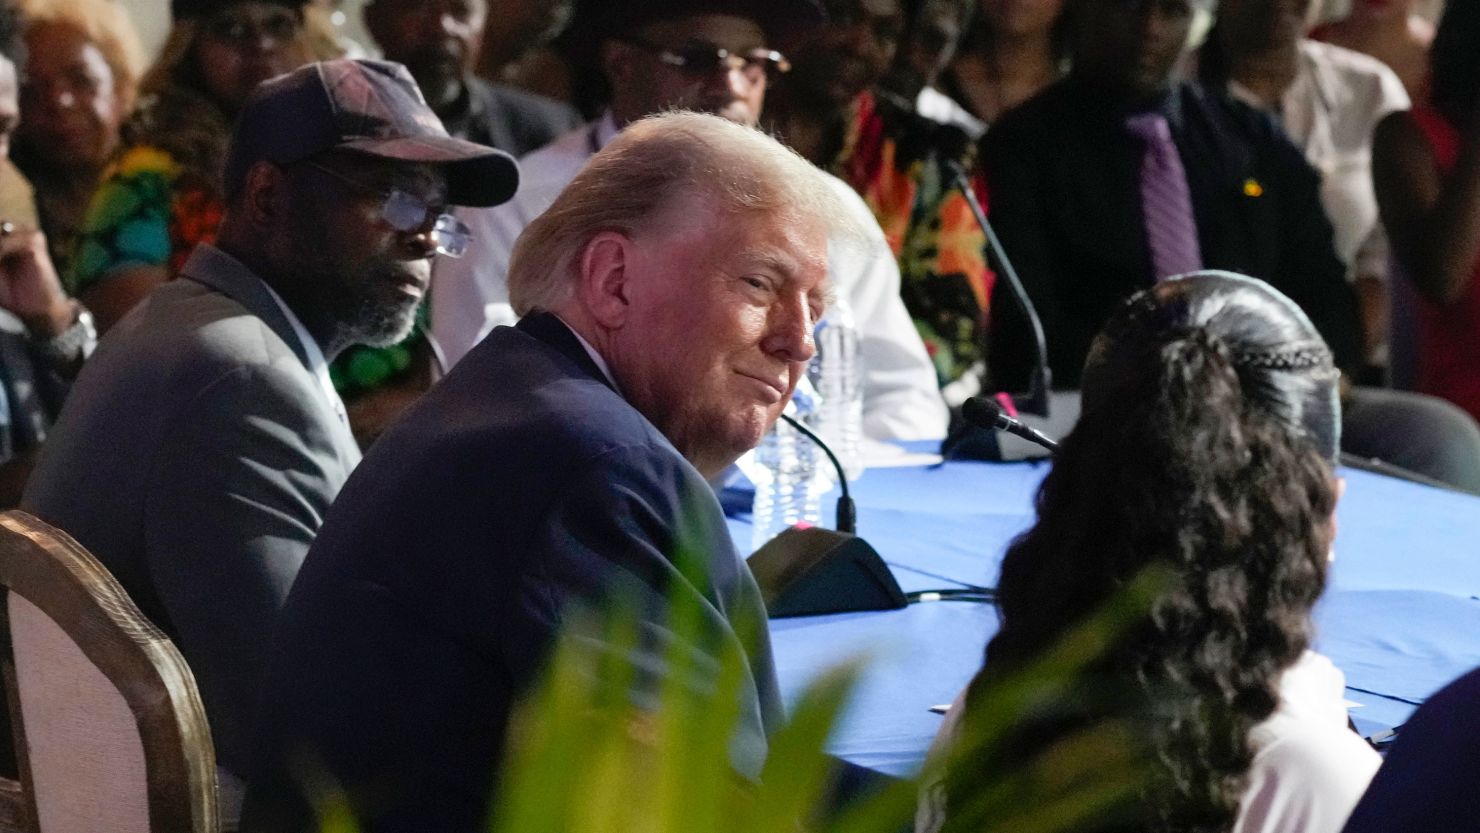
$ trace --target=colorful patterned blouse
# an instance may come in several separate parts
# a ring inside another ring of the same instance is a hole
[[[841,151],[830,169],[858,191],[872,210],[900,264],[902,297],[934,362],[942,385],[952,381],[984,357],[986,315],[993,277],[984,256],[986,240],[963,196],[952,187],[936,160],[940,141],[922,130],[924,123],[916,115],[882,105],[868,92],[856,99]],[[969,147],[949,152],[971,170],[975,150]],[[972,183],[980,200],[984,192],[984,185],[977,176]]]
[[[72,263],[65,277],[68,291],[75,294],[91,288],[121,268],[140,265],[165,265],[172,275],[178,270],[198,242],[213,242],[223,209],[213,190],[182,169],[168,152],[152,146],[136,146],[129,149],[106,171],[81,224]]]
[[[81,226],[72,262],[63,282],[74,296],[105,280],[121,268],[138,265],[163,265],[173,277],[199,242],[214,242],[224,207],[214,188],[180,164],[165,150],[145,144],[129,149],[106,171]],[[412,353],[423,339],[421,326],[405,342],[383,349],[356,347],[343,352],[331,365],[331,376],[340,393],[348,398],[377,388],[401,375],[412,363]],[[418,322],[425,325],[425,303],[418,311]]]

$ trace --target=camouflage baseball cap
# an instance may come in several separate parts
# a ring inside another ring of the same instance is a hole
[[[341,59],[315,63],[261,83],[243,106],[229,144],[223,175],[223,192],[229,197],[240,188],[250,167],[261,160],[287,165],[329,150],[346,150],[390,160],[437,165],[446,170],[451,204],[480,207],[502,204],[514,195],[518,182],[518,168],[511,156],[493,148],[452,137],[426,103],[408,71],[400,64],[385,61]]]

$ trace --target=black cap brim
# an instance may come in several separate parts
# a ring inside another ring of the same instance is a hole
[[[444,168],[447,175],[449,204],[472,207],[487,207],[502,204],[513,197],[519,184],[518,166],[512,156],[494,148],[451,137],[422,136],[387,139],[359,139],[339,144],[338,148],[392,160],[436,165]]]

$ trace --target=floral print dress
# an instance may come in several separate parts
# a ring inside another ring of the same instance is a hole
[[[884,106],[868,92],[854,101],[852,117],[846,126],[842,149],[830,169],[858,191],[872,210],[900,264],[902,298],[919,331],[943,385],[953,381],[984,358],[986,321],[993,277],[985,258],[986,239],[964,197],[944,174],[940,157],[954,158],[971,171],[974,154],[972,147],[943,149],[937,136],[926,135],[922,118]],[[972,178],[977,198],[983,201],[985,188],[979,177]]]

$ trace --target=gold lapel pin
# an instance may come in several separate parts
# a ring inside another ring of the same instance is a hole
[[[1242,188],[1244,195],[1250,197],[1260,197],[1264,192],[1263,186],[1256,180],[1252,178],[1249,178],[1244,181]]]

